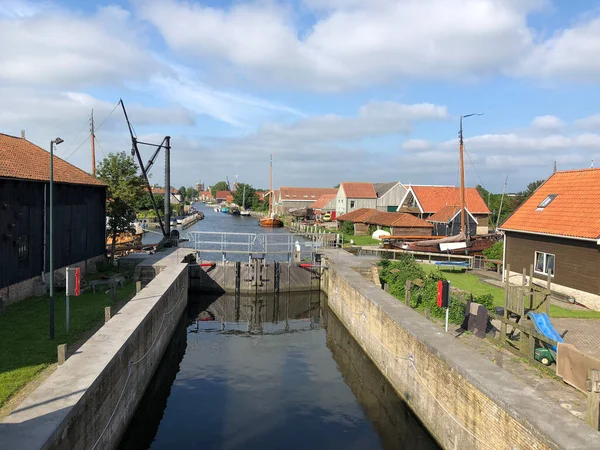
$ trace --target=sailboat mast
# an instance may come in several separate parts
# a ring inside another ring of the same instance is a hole
[[[464,162],[464,155],[463,134],[463,130],[462,126],[463,116],[461,116],[460,119],[459,144],[459,153],[460,175],[460,186],[461,220],[461,234],[464,234],[465,230],[465,185]]]
[[[269,201],[269,215],[273,214],[272,213],[272,207],[273,187],[273,177],[272,158],[272,153],[270,156],[270,182]]]

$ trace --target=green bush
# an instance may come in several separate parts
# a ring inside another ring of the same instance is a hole
[[[502,260],[503,258],[503,241],[497,241],[497,242],[493,244],[490,248],[483,250],[483,252],[484,256],[488,259],[497,260]]]
[[[423,280],[423,287],[419,287],[413,284],[411,288],[411,307],[420,310],[429,309],[431,317],[440,318],[445,318],[445,308],[437,307],[437,291],[438,281],[445,279],[441,272],[426,273],[411,254],[401,254],[399,259],[394,261],[383,259],[379,262],[381,283],[387,283],[389,293],[401,301],[405,300],[406,281],[418,279]],[[449,322],[459,325],[463,323],[467,305],[460,299],[466,300],[465,296],[469,293],[452,291],[450,295],[449,312]],[[472,298],[476,302],[482,304],[487,310],[493,310],[493,296],[489,293]]]
[[[342,221],[341,224],[340,231],[345,234],[350,235],[354,235],[354,226],[353,222],[347,221]]]

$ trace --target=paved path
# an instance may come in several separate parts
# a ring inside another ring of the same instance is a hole
[[[551,318],[552,323],[556,329],[563,337],[566,343],[573,344],[580,350],[596,358],[600,358],[600,319],[584,319],[562,318]]]

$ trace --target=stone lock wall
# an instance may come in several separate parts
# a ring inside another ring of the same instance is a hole
[[[551,403],[513,376],[466,346],[384,291],[351,267],[360,263],[357,259],[340,253],[333,257],[327,257],[328,272],[326,281],[329,306],[387,379],[443,447],[449,449],[585,449],[600,448],[600,434],[555,404]]]

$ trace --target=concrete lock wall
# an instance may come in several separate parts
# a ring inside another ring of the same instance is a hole
[[[96,450],[113,448],[117,445],[137,407],[154,372],[187,305],[188,279],[187,264],[169,264],[144,288],[62,365],[9,416],[0,425],[0,448],[25,450],[52,449],[77,449]]]
[[[319,269],[301,267],[297,264],[268,262],[264,264],[259,261],[253,263],[238,263],[234,262],[216,263],[212,266],[190,265],[190,289],[196,292],[204,291],[234,293],[239,292],[243,294],[282,292],[321,290],[320,273]]]
[[[326,264],[330,267],[324,283],[330,309],[341,321],[399,394],[407,403],[442,446],[449,449],[600,449],[600,434],[562,408],[549,401],[509,373],[466,346],[387,293],[353,269],[353,265],[362,264],[355,258],[338,251],[335,256],[328,257]]]

